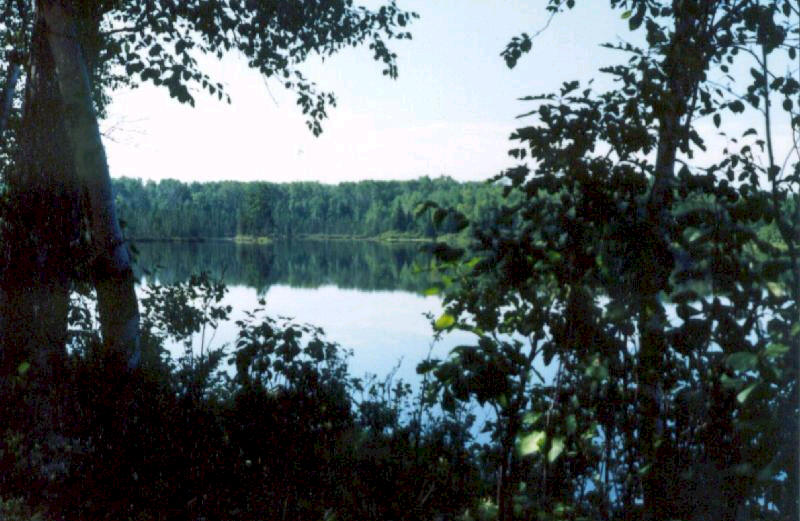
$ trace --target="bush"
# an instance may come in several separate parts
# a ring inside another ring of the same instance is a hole
[[[36,375],[22,375],[10,391],[18,407],[2,407],[0,423],[8,426],[0,441],[0,497],[18,498],[0,505],[12,515],[28,516],[45,511],[50,519],[342,519],[431,519],[437,516],[453,518],[473,505],[482,489],[476,458],[468,449],[469,424],[436,415],[401,382],[356,379],[347,374],[347,352],[325,339],[319,328],[269,318],[258,308],[239,323],[239,336],[230,353],[204,345],[200,355],[191,350],[193,335],[228,317],[220,303],[226,289],[202,275],[170,288],[152,284],[142,302],[143,340],[157,347],[160,357],[134,373],[127,372],[122,361],[96,354],[102,351],[96,334],[85,335],[73,343],[57,392],[43,399],[32,392],[47,385],[29,385]],[[166,341],[185,343],[186,353],[175,361],[165,354]],[[74,313],[83,318],[85,327],[90,313]]]

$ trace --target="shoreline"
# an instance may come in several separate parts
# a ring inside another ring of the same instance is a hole
[[[254,244],[265,245],[278,241],[290,241],[294,240],[313,241],[349,241],[395,243],[430,243],[438,241],[451,242],[458,241],[461,237],[454,235],[443,235],[435,238],[414,236],[396,235],[389,232],[374,236],[363,236],[336,234],[299,234],[292,237],[282,236],[273,237],[267,236],[204,237],[142,237],[129,239],[135,243],[155,243],[159,242],[182,243],[230,242],[238,244]]]

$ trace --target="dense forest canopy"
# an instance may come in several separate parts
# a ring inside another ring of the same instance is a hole
[[[183,183],[175,180],[149,181],[130,179],[114,179],[114,189],[120,214],[127,226],[127,234],[132,238],[215,238],[241,236],[293,237],[307,235],[342,235],[360,237],[372,237],[389,231],[411,237],[427,237],[459,231],[455,224],[445,219],[437,224],[429,214],[417,215],[424,201],[433,201],[443,206],[453,207],[477,222],[491,217],[503,200],[501,186],[484,183],[461,183],[445,177],[432,179],[425,177],[413,181],[363,181],[331,185],[313,182],[279,184],[264,182],[239,182]]]
[[[187,183],[170,179],[158,181],[124,178],[112,180],[116,203],[128,237],[133,240],[181,238],[185,239],[228,238],[239,236],[281,238],[301,237],[305,236],[367,238],[381,236],[390,239],[430,238],[462,231],[450,214],[437,223],[430,211],[423,211],[426,202],[463,214],[476,228],[494,218],[501,207],[519,199],[518,193],[504,197],[503,184],[480,182],[459,182],[447,177],[431,178],[423,177],[413,181],[361,181],[333,185],[316,182],[279,183],[226,181],[199,183]],[[762,220],[755,224],[761,238],[780,247],[784,243],[775,223]],[[789,212],[794,200],[790,198],[783,204]],[[700,203],[685,203],[687,209]]]

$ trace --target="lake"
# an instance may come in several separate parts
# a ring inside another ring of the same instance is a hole
[[[327,338],[354,352],[349,364],[352,376],[362,376],[368,372],[383,377],[400,362],[397,376],[406,381],[417,382],[416,365],[432,351],[436,357],[445,357],[451,348],[474,339],[472,335],[462,332],[451,333],[433,346],[433,332],[426,313],[441,314],[440,298],[421,294],[434,282],[430,274],[418,268],[427,266],[429,258],[420,252],[418,244],[381,243],[368,241],[278,241],[265,245],[212,241],[196,243],[178,242],[158,242],[136,243],[139,278],[146,284],[145,269],[154,271],[156,279],[165,284],[186,280],[191,274],[205,271],[224,280],[229,290],[224,302],[234,307],[230,320],[221,324],[213,338],[212,347],[233,343],[236,337],[235,321],[243,317],[245,311],[258,307],[259,298],[264,297],[269,315],[291,317],[297,322],[313,324],[324,329]],[[172,346],[173,354],[181,354],[182,346]]]

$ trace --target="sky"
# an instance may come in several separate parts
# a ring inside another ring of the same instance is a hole
[[[560,14],[534,41],[533,50],[511,71],[499,55],[512,36],[525,32],[533,34],[546,25],[549,16],[544,1],[426,0],[399,0],[400,7],[420,13],[411,26],[412,41],[393,42],[392,48],[398,55],[399,79],[391,80],[381,74],[381,66],[373,60],[367,48],[347,49],[323,62],[315,58],[302,70],[324,90],[334,91],[339,102],[323,123],[323,134],[317,138],[310,133],[292,92],[250,70],[239,56],[227,55],[222,61],[203,59],[205,70],[217,81],[222,81],[233,102],[229,105],[198,91],[194,109],[169,98],[165,89],[148,85],[115,92],[102,126],[112,176],[151,179],[175,178],[184,181],[234,180],[283,182],[312,180],[330,183],[368,179],[405,179],[444,175],[460,180],[483,180],[512,165],[507,153],[513,129],[523,124],[515,117],[529,108],[519,97],[554,90],[564,81],[594,78],[599,67],[622,60],[624,56],[600,47],[599,43],[630,37],[626,22],[604,2],[578,2],[576,9]]]

